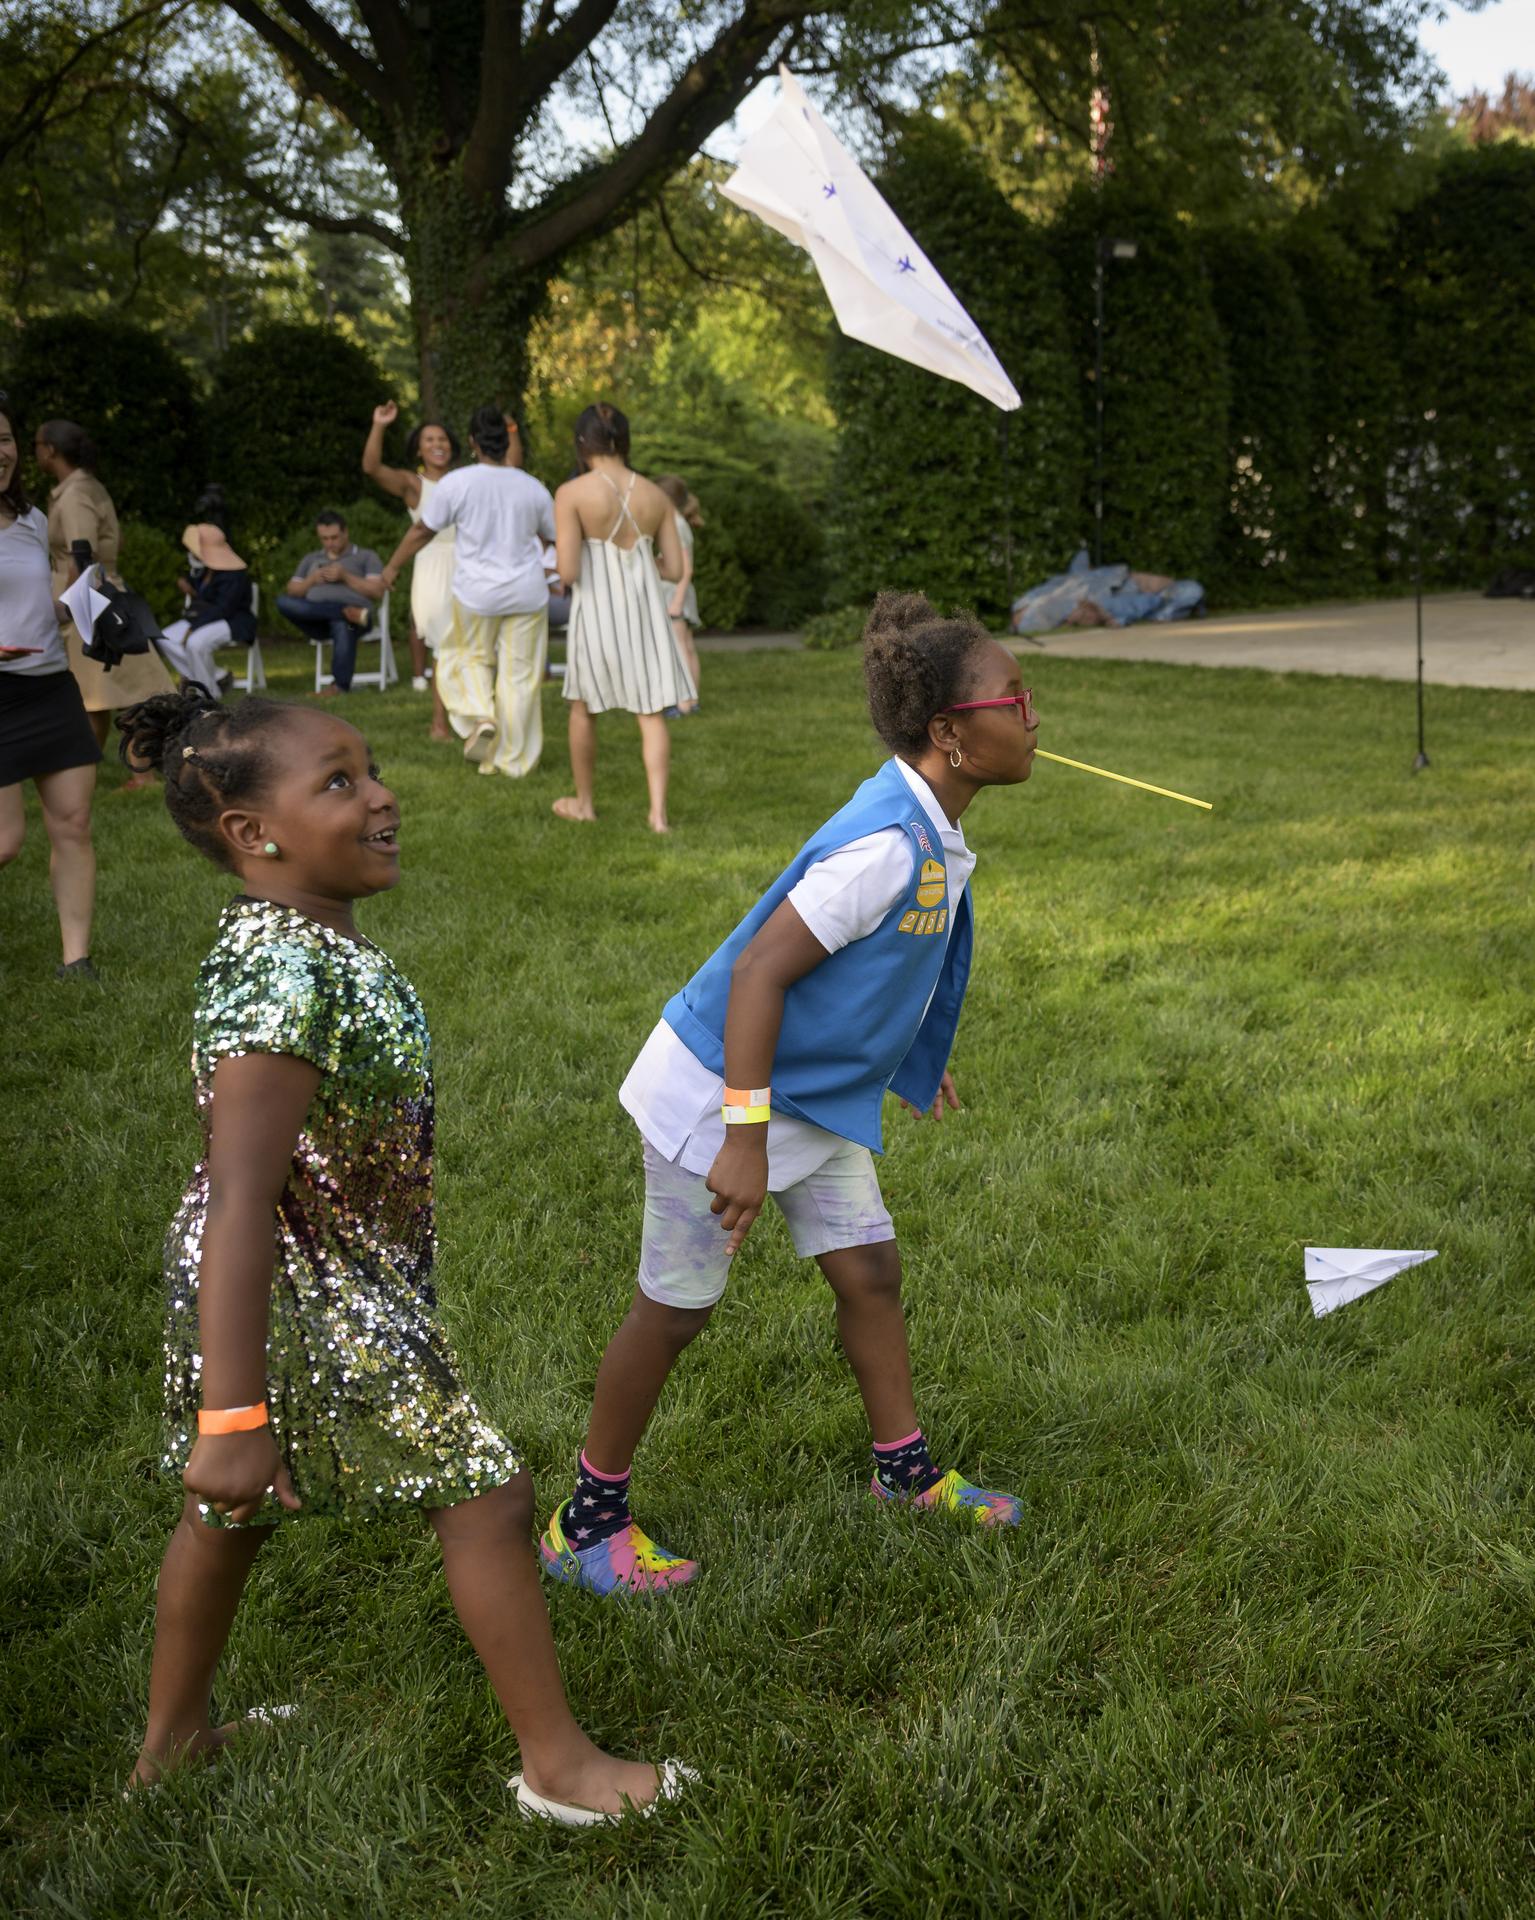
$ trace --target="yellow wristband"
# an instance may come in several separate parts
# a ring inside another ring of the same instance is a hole
[[[767,1104],[744,1105],[726,1104],[720,1109],[726,1125],[757,1124],[767,1124],[771,1117],[771,1106]]]
[[[268,1424],[268,1410],[265,1402],[250,1407],[232,1410],[198,1410],[198,1435],[220,1435],[257,1430]]]

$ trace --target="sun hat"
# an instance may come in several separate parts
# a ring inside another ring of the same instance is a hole
[[[199,559],[211,571],[247,570],[247,563],[234,552],[222,530],[215,524],[205,522],[188,525],[183,531],[182,545]]]

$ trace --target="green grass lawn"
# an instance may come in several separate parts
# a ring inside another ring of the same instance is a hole
[[[1411,687],[1029,657],[1048,747],[1215,800],[1213,816],[1042,763],[1029,787],[983,795],[964,824],[976,849],[977,969],[953,1063],[965,1111],[939,1127],[894,1115],[882,1176],[904,1249],[919,1402],[938,1457],[1025,1497],[1029,1524],[1006,1539],[872,1508],[860,1406],[836,1348],[827,1289],[771,1214],[755,1229],[715,1323],[685,1358],[637,1465],[637,1510],[657,1537],[705,1563],[696,1589],[649,1607],[549,1593],[568,1683],[587,1727],[621,1751],[689,1758],[708,1781],[686,1810],[621,1833],[571,1837],[521,1825],[503,1788],[516,1750],[452,1616],[426,1529],[295,1527],[259,1563],[217,1692],[223,1711],[293,1700],[301,1715],[213,1769],[121,1801],[144,1710],[155,1571],[177,1500],[156,1477],[160,1239],[196,1152],[188,1063],[193,978],[231,885],[177,839],[157,798],[118,795],[111,768],[98,803],[100,990],[60,986],[41,823],[0,885],[5,1031],[3,1445],[6,1803],[0,1909],[42,1915],[481,1915],[1500,1914],[1530,1909],[1535,1821],[1531,1134],[1535,695],[1433,691],[1430,772],[1411,778]],[[851,654],[709,658],[704,716],[675,728],[674,836],[649,837],[633,725],[602,725],[598,829],[551,819],[566,767],[558,696],[544,768],[521,785],[472,777],[407,692],[351,699],[404,806],[404,881],[361,917],[421,988],[437,1041],[442,1310],[482,1403],[531,1460],[542,1510],[565,1491],[600,1351],[632,1287],[641,1201],[638,1143],[615,1090],[665,999],[877,759]],[[1325,1321],[1310,1316],[1300,1254],[1306,1243],[1437,1247],[1440,1257]],[[300,692],[308,651],[276,678]]]

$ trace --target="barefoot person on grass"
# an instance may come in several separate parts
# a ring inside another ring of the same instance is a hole
[[[617,709],[637,716],[649,796],[648,825],[659,834],[668,831],[667,803],[670,745],[664,712],[696,700],[696,691],[674,636],[663,582],[681,579],[683,560],[672,504],[659,487],[629,470],[630,423],[615,406],[600,404],[586,408],[576,424],[576,454],[581,473],[557,489],[555,506],[559,574],[571,593],[564,692],[569,705],[569,746],[576,795],[555,801],[553,811],[564,820],[594,822],[595,715]]]
[[[454,731],[464,738],[464,756],[483,774],[522,778],[537,766],[544,742],[540,690],[548,649],[548,596],[542,568],[542,544],[554,534],[553,500],[541,482],[522,469],[508,416],[489,403],[475,411],[468,428],[475,461],[440,479],[384,570],[391,587],[405,564],[423,554],[444,529],[456,528],[452,585],[453,618],[437,645],[436,671],[443,704]]]
[[[567,1705],[529,1540],[533,1493],[523,1461],[468,1397],[433,1309],[433,1082],[429,1030],[412,985],[354,925],[354,903],[397,884],[399,808],[359,732],[332,712],[250,697],[232,709],[196,692],[158,697],[120,716],[126,760],[161,767],[171,818],[194,847],[240,880],[199,978],[192,1058],[205,1147],[167,1238],[165,1470],[187,1495],[160,1574],[148,1725],[132,1779],[139,1785],[227,1743],[239,1724],[212,1725],[209,1694],[250,1566],[276,1526],[418,1514],[437,1532],[453,1603],[521,1746],[523,1770],[512,1782],[520,1809],[576,1826],[675,1794],[686,1769],[621,1761],[599,1750],[580,1730]]]
[[[880,1501],[955,1513],[987,1526],[1019,1524],[1020,1503],[934,1465],[917,1418],[901,1300],[901,1262],[875,1170],[886,1090],[937,1119],[959,1105],[947,1064],[971,967],[972,921],[968,883],[975,864],[959,822],[981,791],[1029,779],[1039,727],[1015,658],[970,615],[942,618],[920,594],[881,594],[866,628],[864,658],[872,721],[893,756],[813,835],[741,923],[667,1006],[619,1093],[642,1136],[647,1194],[636,1294],[600,1365],[590,1423],[571,1495],[553,1514],[540,1551],[551,1576],[601,1593],[669,1590],[693,1579],[698,1564],[660,1548],[634,1522],[629,1505],[630,1462],[673,1365],[713,1314],[734,1257],[771,1191],[786,1219],[798,1254],[816,1259],[835,1296],[838,1331],[865,1405],[873,1447],[872,1495]]]

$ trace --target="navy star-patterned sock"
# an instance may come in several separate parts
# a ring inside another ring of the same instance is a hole
[[[908,1497],[924,1493],[943,1476],[931,1461],[920,1427],[901,1440],[888,1443],[874,1443],[872,1448],[875,1474],[887,1491],[898,1497]]]
[[[593,1546],[632,1523],[629,1502],[630,1472],[615,1476],[594,1470],[583,1450],[580,1454],[575,1488],[562,1522],[567,1542],[578,1551]]]

